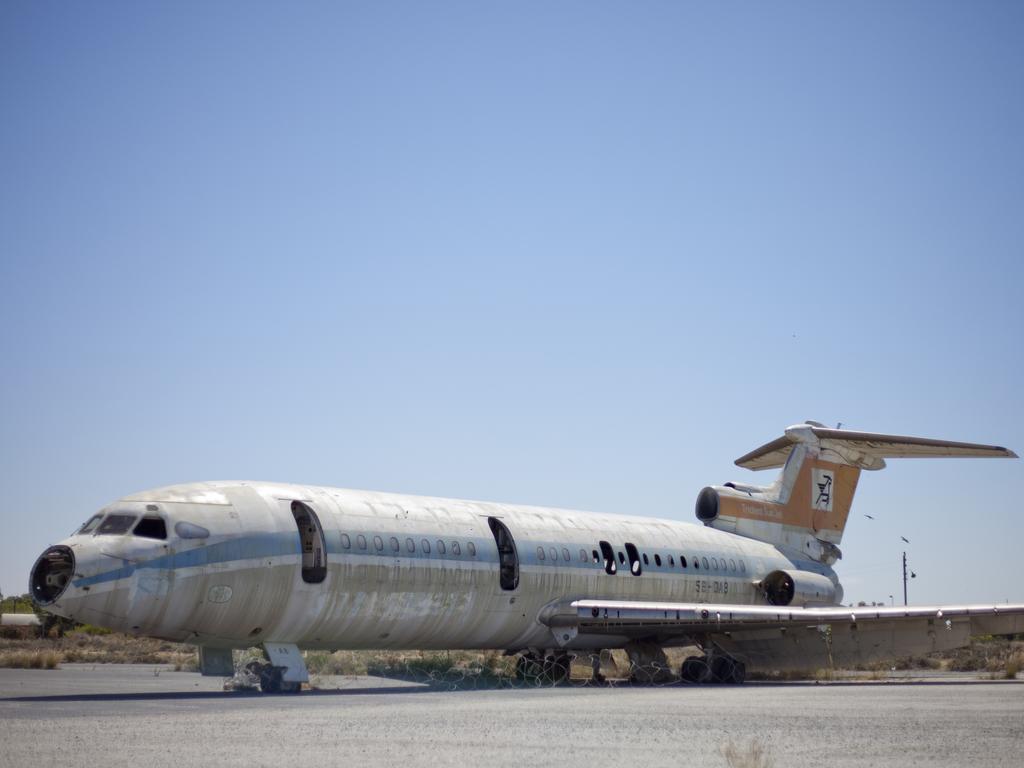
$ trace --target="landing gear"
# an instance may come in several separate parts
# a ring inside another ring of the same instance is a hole
[[[591,652],[590,660],[591,662],[591,675],[590,682],[596,684],[602,684],[606,682],[606,677],[601,671],[601,665],[602,651]]]
[[[712,682],[730,684],[738,684],[744,682],[746,672],[744,663],[727,656],[713,656],[710,666]]]
[[[526,653],[518,657],[516,661],[515,676],[516,681],[529,685],[540,685],[543,674],[543,661],[531,653]]]
[[[746,677],[746,668],[743,662],[726,655],[713,654],[704,658],[693,656],[687,658],[682,665],[680,675],[683,682],[693,684],[719,683],[724,684],[740,684],[744,682]]]
[[[680,677],[683,682],[691,684],[705,684],[711,681],[711,670],[704,658],[692,656],[684,660],[681,668]]]
[[[284,671],[284,667],[276,667],[269,664],[257,661],[252,661],[246,665],[245,670],[250,676],[259,681],[260,690],[265,693],[298,693],[301,689],[301,682],[287,682],[282,679]]]
[[[657,644],[640,642],[631,642],[624,647],[630,662],[630,678],[632,682],[643,684],[664,684],[674,682],[676,678],[670,666],[663,648]]]

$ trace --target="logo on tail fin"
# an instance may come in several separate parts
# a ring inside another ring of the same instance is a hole
[[[830,470],[819,469],[815,468],[812,474],[812,507],[816,510],[828,512],[832,511],[833,472]]]

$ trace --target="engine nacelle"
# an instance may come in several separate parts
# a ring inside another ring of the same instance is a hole
[[[838,596],[836,586],[829,578],[813,572],[798,570],[776,570],[767,575],[761,582],[760,586],[769,604],[777,606],[787,606],[792,605],[802,607],[820,605],[835,605],[841,597],[841,592]]]
[[[696,516],[701,521],[707,524],[716,519],[719,513],[719,496],[717,490],[712,487],[705,487],[700,492],[697,498],[695,509]]]
[[[695,512],[698,519],[706,525],[710,525],[717,520],[722,512],[722,501],[724,498],[726,503],[738,501],[747,502],[752,502],[760,506],[767,502],[774,501],[765,496],[767,489],[763,487],[748,485],[732,482],[728,482],[721,486],[709,486],[702,489],[698,495],[695,507]]]

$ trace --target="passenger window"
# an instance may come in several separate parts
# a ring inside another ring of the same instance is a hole
[[[342,547],[345,549],[351,549],[351,540],[348,534],[343,533],[340,538]]]
[[[571,556],[568,549],[563,547],[562,551],[563,559],[567,562],[571,562]]]
[[[537,550],[537,557],[539,561],[543,561],[547,558],[543,547],[538,545]]]
[[[160,540],[165,540],[167,537],[166,525],[163,519],[158,517],[147,517],[142,518],[133,531],[134,535],[142,537]]]
[[[680,567],[685,568],[687,567],[687,563],[686,559],[684,555],[680,555]]]
[[[670,555],[668,557],[668,564],[671,568],[675,566],[674,556]]]
[[[437,549],[438,553],[443,555],[446,551],[444,542],[441,540],[437,540]]]
[[[700,568],[700,561],[698,557],[694,557],[693,560],[693,566],[696,570]]]
[[[424,538],[421,542],[421,548],[424,553],[429,554],[431,550],[430,545],[428,540]]]
[[[406,548],[409,553],[415,553],[416,546],[414,540],[411,538],[406,538]]]
[[[718,569],[718,561],[713,556],[711,559],[711,567],[714,571]]]
[[[580,549],[579,555],[581,563],[587,563],[587,555],[585,549]],[[596,551],[594,554],[595,558],[595,563],[597,560]]]
[[[703,567],[703,568],[708,569],[709,567],[708,561],[707,557],[702,557],[701,559],[701,563]]]
[[[625,564],[625,558],[624,554],[620,551],[618,553],[619,564]]]
[[[77,532],[77,534],[88,534],[95,530],[102,518],[102,515],[97,514],[90,518]]]
[[[549,552],[552,561],[557,563],[558,555],[557,551],[555,547],[550,547]]]
[[[655,564],[660,567],[662,564],[662,560],[660,554],[655,554]]]
[[[648,556],[645,552],[643,555],[643,561],[644,565],[649,565],[649,560]]]
[[[736,563],[734,559],[730,558],[729,562],[730,566],[730,570],[734,572],[737,570]]]
[[[357,545],[360,550],[367,550],[367,541],[364,535],[360,534],[357,537]]]
[[[109,514],[100,525],[97,531],[97,535],[117,535],[126,533],[136,519],[136,515],[116,514]]]
[[[467,542],[467,551],[470,557],[476,557],[476,548],[474,542]]]
[[[374,536],[374,539],[373,539],[376,550],[381,551],[383,550],[383,539],[379,536]]]
[[[600,563],[601,560],[597,550],[592,550],[592,553],[593,563],[596,564]]]
[[[392,551],[396,552],[400,552],[400,544],[398,538],[391,536],[389,541]]]
[[[451,547],[452,554],[457,556],[461,554],[461,550],[459,542],[453,540]]]
[[[742,573],[746,573],[746,567],[744,561],[741,559],[739,562],[740,570]]]

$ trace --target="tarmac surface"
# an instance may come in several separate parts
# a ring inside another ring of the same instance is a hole
[[[325,678],[323,690],[276,696],[222,690],[222,680],[148,665],[65,665],[60,670],[0,670],[0,766],[77,765],[113,767],[264,766],[444,766],[613,765],[646,766],[729,765],[721,750],[731,745],[743,755],[754,741],[766,750],[773,766],[1015,766],[1024,765],[1024,681],[984,681],[971,676],[828,683],[748,683],[741,686],[642,686],[473,689],[446,690],[414,683],[366,677]]]

